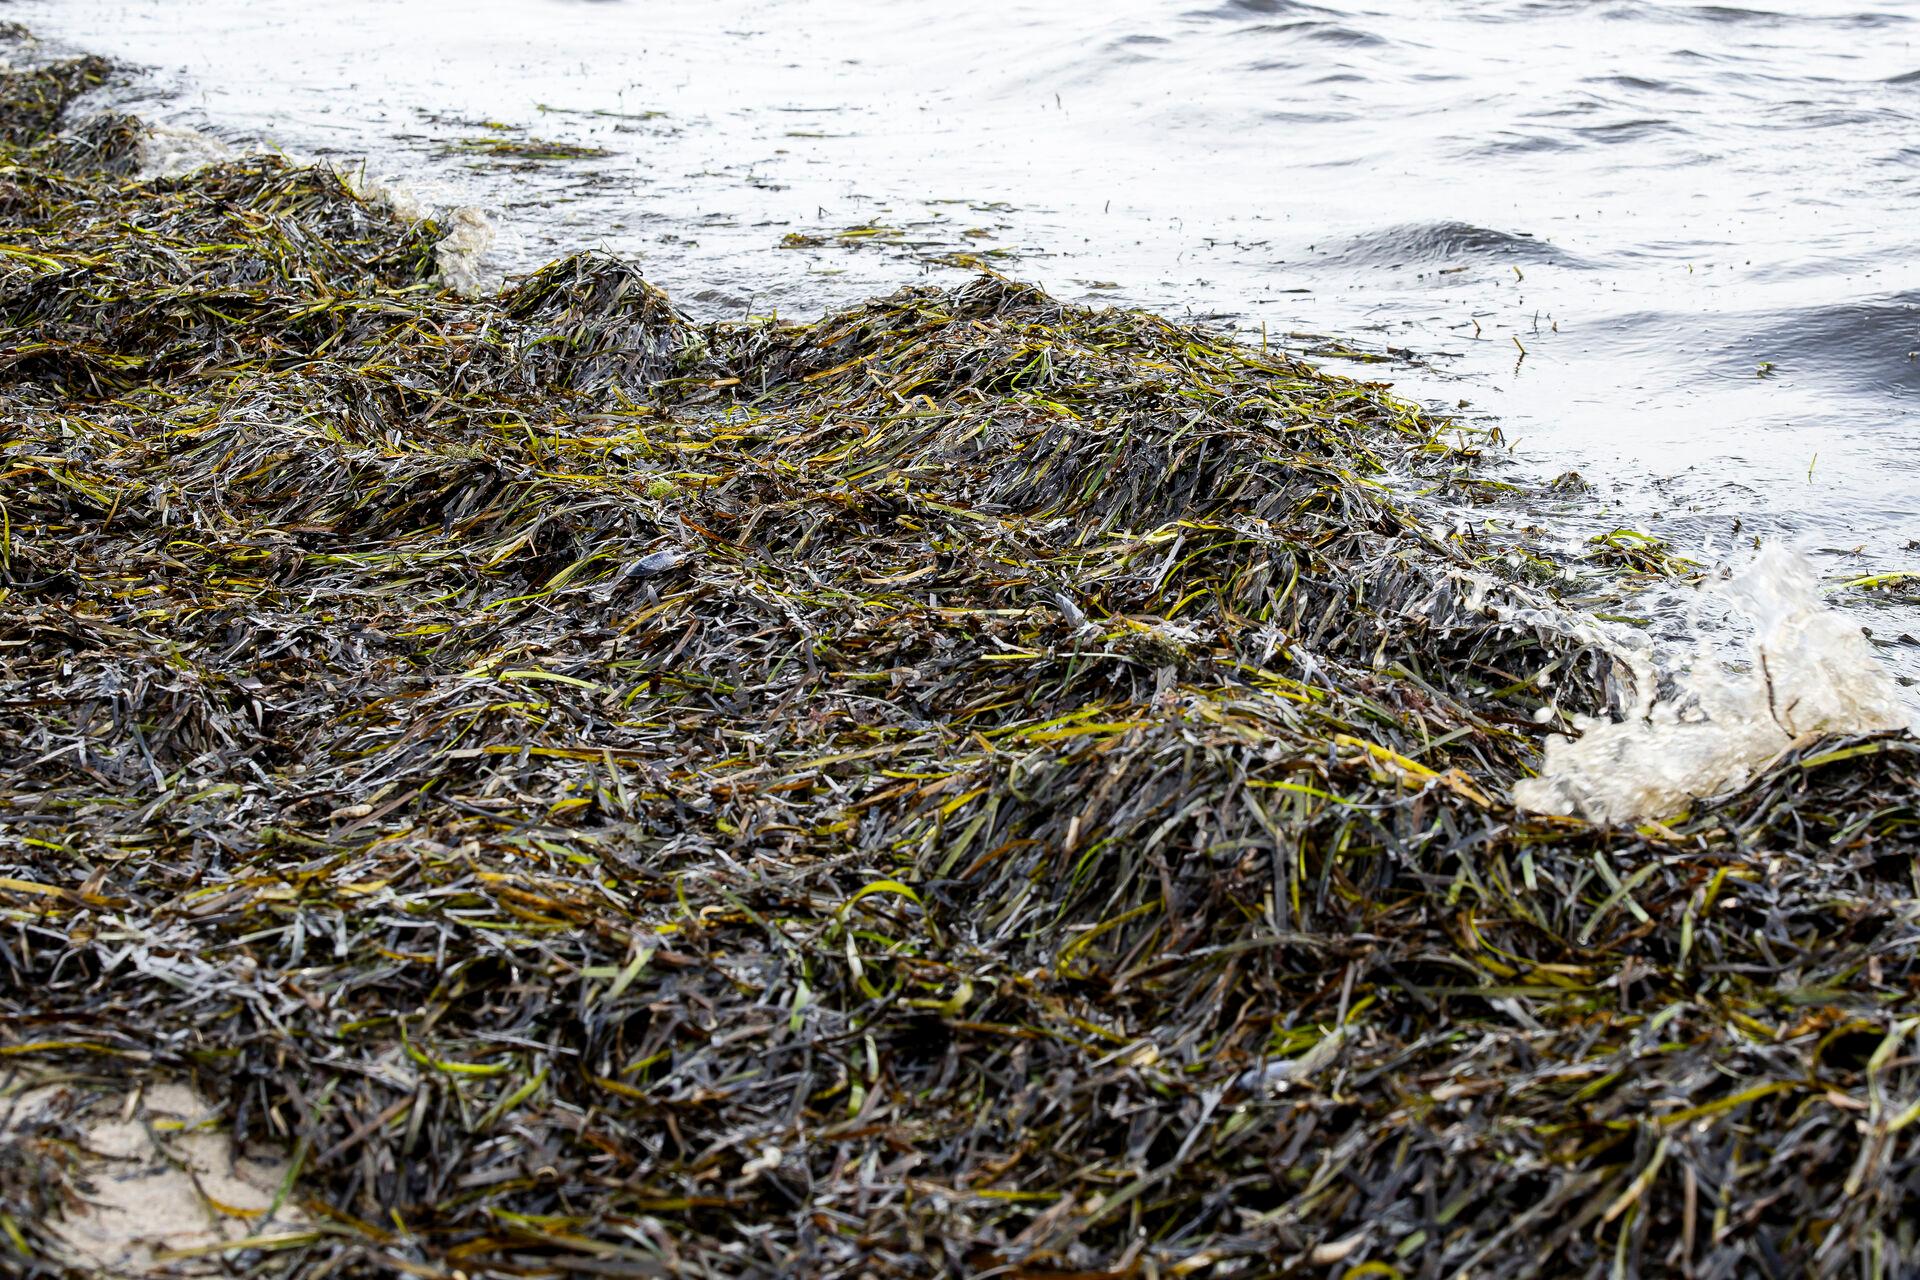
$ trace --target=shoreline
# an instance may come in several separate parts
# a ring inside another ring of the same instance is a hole
[[[432,286],[442,227],[399,220],[328,172],[256,156],[145,183],[128,178],[138,122],[107,119],[61,136],[58,112],[105,64],[8,74],[0,114],[6,489],[0,645],[6,1092],[63,1083],[33,1127],[0,1132],[2,1249],[59,1274],[58,1216],[82,1212],[81,1118],[131,1085],[196,1086],[243,1148],[282,1152],[302,1238],[228,1254],[248,1267],[482,1274],[1067,1271],[1601,1274],[1622,1257],[1709,1272],[1915,1253],[1899,1119],[1920,1078],[1900,1049],[1919,969],[1907,914],[1920,743],[1901,733],[1796,743],[1746,788],[1633,827],[1516,814],[1506,796],[1537,768],[1548,715],[1620,699],[1614,656],[1545,618],[1539,555],[1519,540],[1434,530],[1435,505],[1377,482],[1390,463],[1470,489],[1472,460],[1433,418],[1379,390],[1143,313],[1073,307],[991,273],[953,290],[908,289],[808,324],[690,323],[630,265],[591,253],[559,260],[491,297],[463,300]]]
[[[933,66],[903,75],[939,44],[980,55],[983,36],[943,9],[862,22],[842,0],[805,0],[788,48],[762,24],[556,6],[534,40],[519,40],[510,9],[460,18],[446,5],[355,5],[344,23],[284,0],[179,13],[109,0],[17,0],[12,16],[41,23],[40,52],[108,53],[146,68],[105,99],[147,119],[207,130],[241,149],[335,158],[402,175],[445,205],[478,204],[501,221],[501,265],[521,272],[585,246],[623,255],[697,317],[818,316],[923,277],[957,283],[929,260],[965,250],[1064,299],[1282,335],[1276,346],[1506,432],[1508,477],[1534,491],[1571,469],[1593,484],[1578,500],[1535,503],[1536,519],[1579,541],[1629,527],[1704,562],[1741,561],[1752,536],[1792,541],[1822,566],[1830,591],[1887,641],[1882,653],[1910,681],[1920,672],[1920,614],[1912,580],[1900,463],[1920,412],[1904,331],[1916,286],[1909,235],[1845,180],[1844,154],[1893,181],[1873,114],[1785,141],[1849,195],[1839,222],[1790,195],[1776,207],[1757,180],[1777,151],[1740,126],[1738,58],[1665,68],[1652,115],[1681,111],[1674,134],[1613,142],[1583,132],[1577,110],[1534,116],[1522,103],[1577,96],[1582,56],[1570,51],[1523,68],[1529,92],[1417,115],[1446,136],[1438,150],[1386,125],[1428,92],[1444,101],[1462,81],[1419,75],[1411,98],[1388,86],[1417,67],[1493,76],[1505,42],[1551,41],[1570,11],[1352,10],[1343,20],[1380,38],[1363,49],[1320,48],[1302,27],[1269,30],[1238,5],[1142,13],[1169,41],[1150,52],[1240,126],[1196,133],[1197,114],[1129,96],[1118,50],[1097,58],[1064,110],[1028,111]],[[1752,55],[1809,101],[1904,110],[1904,89],[1800,75],[1793,50],[1843,52],[1846,40],[1798,3],[1780,9],[1784,44],[1717,8],[1691,32],[1729,55]],[[1693,244],[1683,198],[1642,208],[1630,172],[1689,137],[1706,164],[1662,168],[1665,183],[1737,194],[1745,218],[1713,220]],[[1683,12],[1643,6],[1599,25],[1643,33],[1627,60],[1663,64],[1659,41],[1689,36]],[[1027,10],[1041,47],[1074,29],[1129,23],[1123,8],[1096,14]],[[1295,127],[1262,121],[1260,80],[1294,81],[1304,119]],[[1237,64],[1230,50],[1248,42],[1303,45],[1291,71]],[[437,24],[470,33],[458,63],[410,58]],[[1418,363],[1357,367],[1337,360],[1343,345],[1292,334],[1338,334],[1370,359],[1398,348]],[[578,159],[514,159],[512,148],[549,142],[607,153]],[[885,124],[889,101],[937,129],[920,144]],[[1316,90],[1307,68],[1351,61],[1365,79]],[[1687,601],[1658,595],[1645,606],[1675,634],[1689,623]],[[1510,128],[1540,145],[1493,162],[1478,150]],[[1520,184],[1503,209],[1495,185],[1451,181],[1482,164]],[[830,46],[867,59],[875,76],[837,80]],[[1336,122],[1329,93],[1373,102],[1353,128]],[[1234,160],[1210,183],[1199,157],[1216,146]],[[1393,183],[1373,179],[1363,155],[1410,170]],[[1878,41],[1860,59],[1909,71]],[[1295,140],[1260,162],[1267,131]],[[734,65],[766,67],[732,87]],[[900,41],[915,26],[945,39]]]

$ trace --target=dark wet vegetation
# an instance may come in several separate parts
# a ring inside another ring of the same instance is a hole
[[[301,1222],[166,1268],[286,1276],[1019,1275],[1025,1276],[1904,1275],[1920,1264],[1920,1058],[1914,1055],[1920,744],[1902,735],[1800,745],[1744,790],[1634,829],[1517,816],[1507,790],[1537,763],[1544,702],[1597,711],[1615,694],[1612,663],[1548,597],[1563,564],[1474,517],[1477,458],[1450,427],[1370,386],[1136,311],[1078,309],[992,274],[951,290],[909,289],[811,323],[693,324],[629,265],[595,255],[560,260],[490,299],[460,300],[434,284],[436,225],[402,222],[328,173],[266,157],[140,181],[134,121],[57,124],[60,107],[105,70],[90,60],[6,76],[0,106],[0,1089],[59,1084],[67,1115],[143,1081],[192,1081],[244,1144],[286,1152]],[[54,1114],[0,1148],[0,1267],[63,1276],[60,1220],[87,1211],[81,1131]],[[1665,549],[1623,534],[1606,544],[1636,571],[1660,571]]]
[[[457,140],[445,149],[448,153],[473,155],[493,160],[512,159],[531,161],[566,161],[602,158],[611,153],[603,148],[585,144],[557,141],[529,136],[517,136],[501,126],[495,132]]]

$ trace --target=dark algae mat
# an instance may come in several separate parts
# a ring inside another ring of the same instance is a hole
[[[1635,826],[1519,814],[1511,788],[1541,767],[1541,708],[1620,709],[1619,663],[1579,622],[1561,558],[1484,513],[1503,493],[1469,437],[1380,389],[1140,312],[1073,308],[998,276],[902,291],[812,323],[692,323],[628,264],[581,254],[471,301],[436,284],[437,224],[403,221],[326,170],[260,157],[145,181],[134,120],[60,112],[109,69],[90,59],[7,73],[0,108],[0,1119],[0,1273],[88,1275],[67,1239],[126,1168],[93,1135],[145,1091],[191,1089],[235,1146],[282,1171],[265,1208],[200,1197],[224,1244],[148,1242],[120,1274],[342,1276],[1893,1277],[1920,1271],[1920,964],[1915,961],[1920,744],[1900,733],[1798,742],[1744,787]]]

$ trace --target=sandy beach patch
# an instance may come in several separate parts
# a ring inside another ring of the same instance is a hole
[[[61,1261],[118,1277],[209,1272],[230,1243],[256,1237],[263,1245],[302,1229],[306,1219],[283,1195],[291,1165],[283,1158],[261,1158],[262,1152],[239,1152],[218,1119],[218,1110],[184,1083],[165,1082],[117,1095],[93,1093],[74,1084],[30,1086],[0,1105],[0,1141],[34,1140],[60,1144],[68,1162],[69,1203],[47,1226],[65,1254]]]

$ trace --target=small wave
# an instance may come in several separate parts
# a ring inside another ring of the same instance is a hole
[[[1162,57],[1171,41],[1166,37],[1145,33],[1133,33],[1114,38],[1106,42],[1103,59],[1106,69],[1122,66],[1136,66],[1153,62]]]
[[[1322,17],[1338,17],[1335,10],[1297,0],[1227,0],[1227,2],[1211,10],[1197,11],[1190,16],[1205,18],[1245,18],[1249,16],[1270,17],[1283,15],[1310,14]]]
[[[1759,331],[1755,342],[1745,349],[1777,363],[1784,373],[1815,378],[1875,394],[1920,394],[1920,290],[1849,303],[1792,310]]]
[[[1769,126],[1805,130],[1840,128],[1856,128],[1864,126],[1899,126],[1913,122],[1914,117],[1910,113],[1891,109],[1825,108],[1809,109],[1810,103],[1783,104],[1768,114]]]
[[[1328,257],[1343,266],[1394,266],[1462,259],[1479,259],[1512,262],[1574,265],[1579,260],[1550,243],[1523,232],[1507,232],[1457,221],[1408,224],[1358,236],[1329,248]]]
[[[1682,132],[1681,127],[1669,120],[1653,118],[1616,121],[1604,124],[1575,127],[1569,131],[1588,140],[1605,145],[1615,145],[1640,141],[1652,137]]]
[[[1720,65],[1729,65],[1751,61],[1739,54],[1717,54],[1691,48],[1683,48],[1675,51],[1671,56],[1672,60],[1693,63]]]
[[[1579,150],[1579,145],[1557,138],[1538,134],[1503,133],[1490,138],[1468,139],[1463,154],[1478,158],[1494,158],[1503,156],[1536,155]]]
[[[1920,290],[1853,302],[1766,311],[1742,310],[1703,315],[1691,310],[1626,312],[1595,322],[1585,330],[1595,348],[1647,368],[1664,367],[1677,384],[1704,373],[1751,383],[1763,363],[1774,376],[1798,384],[1814,384],[1831,392],[1884,398],[1920,395]],[[1771,282],[1826,279],[1849,267],[1866,268],[1868,260],[1819,258],[1755,265],[1751,278]],[[1715,247],[1708,241],[1673,241],[1610,254],[1609,261],[1692,261]],[[1681,350],[1698,353],[1698,361],[1672,359]]]
[[[1492,9],[1462,12],[1459,16],[1465,20],[1490,23],[1513,23],[1585,14],[1590,8],[1592,0],[1530,0],[1511,10]]]
[[[1703,93],[1700,89],[1666,80],[1648,78],[1626,74],[1585,77],[1580,83],[1638,92],[1699,96]]]
[[[1920,68],[1910,72],[1887,78],[1883,83],[1896,86],[1913,86],[1920,85]]]
[[[1863,29],[1874,29],[1899,25],[1911,20],[1899,14],[1864,12],[1830,14],[1808,13],[1792,13],[1717,4],[1698,5],[1650,6],[1643,13],[1703,24],[1734,25],[1774,28],[1791,25],[1814,25]]]
[[[1666,10],[1677,17],[1706,23],[1769,26],[1778,26],[1791,20],[1788,15],[1773,11],[1732,6],[1708,4],[1691,6],[1677,6]]]
[[[1306,125],[1352,122],[1363,118],[1359,113],[1348,111],[1317,110],[1313,111],[1296,111],[1284,109],[1272,109],[1262,113],[1261,118],[1270,123]]]
[[[1703,25],[1752,27],[1769,29],[1797,25],[1809,25],[1858,29],[1875,29],[1896,26],[1912,21],[1907,15],[1879,12],[1863,12],[1828,14],[1799,13],[1717,4],[1652,4],[1631,3],[1614,6],[1603,15],[1609,19],[1662,20]]]
[[[1380,36],[1336,22],[1318,19],[1303,19],[1281,23],[1265,23],[1243,28],[1243,35],[1278,34],[1313,43],[1342,47],[1373,47],[1386,45],[1388,41]]]

